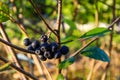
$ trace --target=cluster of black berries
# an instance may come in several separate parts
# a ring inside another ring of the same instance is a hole
[[[61,57],[63,55],[67,54],[69,52],[69,48],[66,46],[62,46],[59,50],[58,44],[55,42],[48,43],[48,41],[47,43],[48,39],[47,35],[41,35],[40,42],[37,40],[32,41],[28,38],[25,38],[24,41],[23,40],[25,46],[27,46],[27,50],[35,51],[35,52],[41,60],[45,61],[47,59],[51,59],[56,58],[56,59]]]

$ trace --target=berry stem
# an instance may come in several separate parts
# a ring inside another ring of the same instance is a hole
[[[10,43],[0,38],[0,42],[1,42],[7,45],[8,46],[9,46],[21,51],[33,54],[35,54],[34,51],[29,51],[25,49],[12,44],[13,43]]]
[[[81,51],[87,47],[92,43],[100,37],[97,37],[95,38],[88,43],[86,45],[79,49],[74,53],[69,57],[73,57],[80,53]]]
[[[62,0],[57,0],[58,10],[57,25],[57,43],[60,43],[60,28],[61,22],[62,10]],[[60,70],[59,68],[58,73],[61,74],[61,69]],[[58,62],[59,64],[61,61],[61,59],[59,59]],[[59,44],[59,49],[61,45],[62,44]]]

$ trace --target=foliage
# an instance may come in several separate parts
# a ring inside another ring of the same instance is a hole
[[[103,61],[108,62],[110,62],[110,60],[106,53],[104,52],[105,51],[97,47],[91,47],[89,48],[84,49],[81,53],[83,55],[94,59]]]
[[[56,80],[64,80],[64,78],[62,74],[60,74],[58,75]]]
[[[3,71],[7,70],[11,64],[13,62],[9,62],[1,66],[0,67],[0,72]]]
[[[106,28],[96,28],[94,29],[93,29],[87,32],[80,37],[81,38],[90,38],[98,36],[96,37],[98,37],[106,35],[104,34],[111,31],[110,30]]]
[[[84,33],[82,30],[78,30],[80,29],[78,25],[81,25],[86,24],[90,22],[96,22],[96,10],[97,12],[96,5],[98,8],[98,22],[103,22],[109,24],[111,23],[112,19],[111,20],[113,11],[112,13],[113,2],[110,0],[83,0],[85,1],[79,0],[63,0],[62,5],[62,23],[60,33],[60,42],[66,42],[65,45],[69,46],[70,50],[70,53],[73,53],[82,47],[87,43],[86,38],[89,42],[90,39],[98,37],[103,38],[107,33],[111,33],[112,31],[106,28],[101,28],[98,26],[95,28],[89,31]],[[48,35],[50,34],[48,43],[49,42],[56,41],[57,43],[56,36],[52,34],[51,34],[42,21],[33,7],[30,3],[29,0],[21,0],[23,1],[17,0],[13,0],[15,2],[13,3],[12,4],[12,0],[2,0],[0,2],[0,24],[1,22],[4,24],[6,32],[7,32],[8,36],[13,44],[24,47],[25,46],[21,45],[22,41],[21,40],[26,37],[21,33],[19,28],[15,26],[17,26],[17,24],[13,22],[7,20],[10,20],[10,16],[24,26],[29,36],[32,40],[38,39],[44,33]],[[58,16],[57,11],[57,1],[55,0],[32,0],[41,13],[42,15],[50,26],[52,28],[56,31],[56,21]],[[102,44],[101,45],[105,44],[105,48],[103,49],[103,50],[98,47],[96,47],[97,43],[93,44],[92,47],[89,45],[84,49],[79,53],[87,57],[92,58],[96,60],[100,60],[106,62],[110,62],[110,58],[109,57],[104,50],[105,49],[108,48],[110,43],[106,44],[106,41],[109,42],[108,37],[107,40],[103,42],[102,42],[98,40],[98,43]],[[75,60],[79,60],[78,62],[82,60],[83,60],[81,55],[79,59],[77,59],[78,55],[77,57],[71,57],[67,59],[64,60],[57,65],[58,69],[65,69],[75,62]],[[23,55],[16,55],[19,59],[33,63],[33,60]],[[119,7],[120,1],[116,0],[116,5],[115,9],[116,11],[115,15],[116,17],[120,15],[119,11]],[[6,70],[8,66],[9,67],[11,63],[6,63],[6,64],[1,67],[0,66],[0,71]],[[83,66],[81,68],[85,71],[81,72],[82,74],[83,75],[87,73],[89,72],[83,67],[86,67],[84,63],[79,67]],[[118,34],[114,35],[113,35],[115,39],[113,40],[119,43],[120,38]],[[64,76],[61,74],[57,75],[57,80],[64,80]],[[79,79],[71,79],[74,80],[80,80],[81,78]],[[119,22],[116,22],[118,27]],[[87,59],[83,61],[87,61],[90,62]],[[4,53],[3,49],[0,50]],[[68,72],[69,75],[72,72]],[[82,80],[85,76],[82,76]],[[67,25],[69,27],[66,27],[66,23]],[[6,57],[6,55],[2,54],[3,55]],[[99,73],[99,75],[103,75],[101,74]],[[26,63],[25,66],[23,67],[26,67]],[[14,5],[14,10],[13,8]],[[81,40],[83,39],[84,41]]]
[[[0,3],[0,22],[4,22],[8,20],[9,20],[9,15],[8,17],[9,11],[9,9],[7,5],[2,3],[1,1]]]
[[[69,58],[61,62],[58,66],[59,69],[64,69],[68,67],[70,65],[76,60],[74,59],[76,58],[72,57],[70,58]]]

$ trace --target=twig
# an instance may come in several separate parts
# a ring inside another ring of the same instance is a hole
[[[1,42],[9,46],[21,51],[33,54],[35,54],[35,52],[33,51],[29,51],[25,49],[12,44],[0,38],[0,42]]]
[[[112,48],[113,46],[113,42],[114,28],[114,24],[110,26],[109,29],[111,28],[110,39],[109,44],[110,42],[108,50],[110,59],[111,59]],[[116,11],[115,7],[116,9],[116,0],[111,0],[113,1],[112,10],[112,18],[113,16],[112,21],[113,23],[116,23],[118,19],[119,21],[120,17],[115,20],[116,16],[115,11]],[[108,76],[107,74],[108,70],[110,67],[110,61],[106,66],[104,73],[102,77],[103,80],[106,80]],[[114,20],[115,21],[113,21],[113,20]]]
[[[42,61],[40,61],[40,63],[42,66],[44,70],[44,73],[48,75],[45,77],[49,78],[46,80],[53,80],[51,76],[46,67]]]
[[[84,46],[71,55],[70,57],[73,57],[77,55],[78,54],[87,47],[92,43],[100,37],[97,37],[95,38],[88,43]]]
[[[30,78],[34,80],[38,80],[36,77],[27,72],[26,72],[22,69],[18,67],[14,64],[11,64],[10,66],[24,75],[25,75]],[[0,60],[1,60],[6,63],[10,62],[4,58],[0,56]]]
[[[119,19],[120,21],[120,15],[118,18],[114,20],[108,28],[109,29],[113,27],[115,26],[113,26]]]
[[[90,44],[95,41],[98,37],[94,39],[84,46],[71,55],[70,57],[76,56],[78,54]],[[113,28],[113,26],[120,18],[119,16],[117,19],[112,22],[108,28],[109,30],[112,26]]]
[[[49,25],[41,14],[39,10],[33,2],[34,1],[30,0],[29,1],[38,14],[38,15],[42,20],[49,30],[55,34],[57,37],[57,35],[54,31]]]
[[[62,0],[58,0],[57,4],[58,2],[58,13],[57,24],[57,28],[59,29],[56,29],[60,32],[61,19],[62,15]]]
[[[8,46],[8,50],[11,51],[7,54],[11,53],[13,61],[16,62],[16,65],[21,68],[23,69],[23,67],[19,60],[18,61],[17,55],[14,49]],[[5,40],[10,43],[11,43],[11,42],[2,24],[1,22],[0,25],[0,32],[4,40]],[[19,78],[27,80],[27,77],[23,76],[25,75],[20,74],[21,77]]]
[[[45,65],[41,63],[37,56],[37,55],[32,55],[33,58],[35,63],[36,64],[39,71],[42,76],[43,74],[43,70],[42,72],[41,64],[42,66]],[[12,21],[13,19],[15,23],[16,22],[16,24],[18,24],[19,29],[20,27],[21,32],[25,34],[27,38],[28,36],[28,35],[25,29],[22,25],[23,24],[21,24],[17,22],[15,21],[12,17]],[[43,21],[47,26],[47,27],[51,28],[49,26],[42,16],[37,8],[31,0],[30,0],[31,2],[32,5],[33,3],[34,8],[38,10],[35,11],[38,11],[40,15],[43,20]],[[42,68],[46,70],[44,71],[48,74],[46,74],[49,80],[53,80],[52,79],[49,72],[47,71],[46,67],[44,67]],[[32,52],[34,54],[34,51],[29,51]],[[17,47],[17,46],[16,45],[16,47]],[[22,48],[21,47],[21,49],[22,49]],[[25,50],[24,51],[25,53]]]
[[[62,11],[62,0],[57,0],[58,10],[57,25],[57,43],[60,43],[60,27],[61,23]],[[61,73],[61,69],[60,70],[59,68],[58,73]],[[61,59],[59,59],[58,62],[59,64],[61,61]],[[59,49],[61,45],[62,44],[59,44]]]
[[[0,11],[2,12],[8,16],[12,22],[17,24],[19,27],[22,33],[27,37],[28,37],[26,30],[25,30],[23,25],[17,21],[11,16],[9,16],[11,15],[1,10]]]

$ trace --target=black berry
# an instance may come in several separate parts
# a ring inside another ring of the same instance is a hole
[[[26,38],[23,40],[23,44],[26,46],[30,45],[31,44],[31,40],[28,38]]]
[[[31,51],[35,51],[35,49],[31,46],[33,45],[29,45],[28,47],[27,45],[27,50]]]
[[[60,48],[60,52],[64,55],[68,53],[69,52],[69,48],[67,46],[63,46]]]
[[[39,60],[45,61],[48,59],[42,55],[39,55],[37,56],[41,59]]]
[[[45,51],[44,54],[44,55],[46,58],[50,57],[50,52],[49,51]]]
[[[46,42],[42,44],[41,45],[40,47],[41,51],[45,52],[46,51],[49,49],[49,44]]]
[[[32,42],[32,47],[35,49],[39,47],[40,47],[40,45],[39,41],[36,40]]]
[[[51,42],[53,43],[50,43],[51,52],[56,52],[58,48],[58,44],[55,42]]]
[[[44,35],[41,35],[40,41],[43,42],[47,42],[48,38],[47,35],[43,34]]]
[[[40,50],[40,47],[36,49],[35,52],[37,55],[43,55],[44,53],[44,52]]]
[[[56,58],[56,59],[61,57],[62,55],[60,51],[56,51],[58,52],[55,52],[54,58]]]

